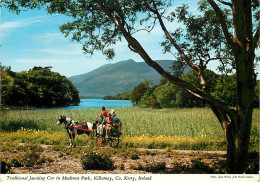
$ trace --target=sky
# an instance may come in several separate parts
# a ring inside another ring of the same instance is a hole
[[[10,12],[2,6],[1,9],[1,22],[0,26],[1,52],[1,64],[4,66],[11,66],[12,70],[16,72],[23,71],[27,71],[35,66],[52,66],[52,71],[58,72],[62,75],[69,77],[86,73],[91,71],[103,65],[110,63],[114,63],[125,60],[132,59],[138,62],[144,61],[139,55],[130,51],[125,40],[119,42],[115,47],[116,57],[112,60],[106,60],[106,57],[100,52],[95,52],[95,54],[91,56],[83,53],[82,46],[80,43],[72,42],[69,37],[65,38],[59,30],[59,26],[70,21],[70,18],[60,14],[50,15],[44,10],[34,10],[22,11],[19,15]],[[150,55],[153,60],[170,59],[174,59],[173,55],[161,53],[163,48],[159,44],[162,41],[163,33],[158,25],[157,27],[152,33],[142,32],[135,35],[137,39]],[[185,2],[190,4],[191,8],[196,12],[196,6],[197,0],[182,0],[172,5],[178,6]]]

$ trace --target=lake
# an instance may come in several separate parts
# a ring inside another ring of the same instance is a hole
[[[73,109],[81,109],[98,108],[102,108],[100,107],[105,106],[107,108],[125,107],[128,107],[133,105],[131,101],[129,100],[112,100],[94,99],[81,99],[81,101],[78,106],[71,106],[59,108],[60,109],[64,109],[68,110]]]

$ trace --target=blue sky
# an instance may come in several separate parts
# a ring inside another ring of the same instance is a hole
[[[82,45],[76,42],[71,42],[69,38],[65,38],[59,31],[59,26],[70,21],[68,17],[59,14],[53,15],[48,15],[45,10],[32,10],[24,11],[17,15],[15,13],[11,13],[6,9],[2,7],[1,10],[1,30],[0,34],[1,42],[1,64],[4,66],[11,66],[13,71],[19,71],[28,70],[36,66],[53,66],[52,70],[68,77],[86,73],[103,65],[110,63],[114,63],[130,59],[137,61],[142,61],[141,57],[129,50],[125,41],[120,42],[115,46],[116,56],[113,61],[108,61],[100,52],[96,52],[94,56],[83,54]],[[135,35],[137,38],[154,60],[167,59],[175,59],[169,54],[162,54],[162,47],[158,44],[162,41],[163,33],[158,26],[149,36],[147,32],[141,32]],[[190,4],[192,8],[195,12],[197,0],[189,0],[185,1],[176,1],[175,6],[179,6],[184,2]]]

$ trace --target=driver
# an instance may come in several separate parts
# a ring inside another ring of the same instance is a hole
[[[106,123],[105,121],[106,125],[105,127],[106,129],[106,134],[105,138],[108,138],[109,136],[110,130],[111,132],[112,127],[115,122],[113,118],[111,112],[110,114],[109,112],[108,117],[106,117]]]

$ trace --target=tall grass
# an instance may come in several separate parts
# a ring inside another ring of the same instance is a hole
[[[213,113],[209,108],[176,109],[162,109],[158,110],[154,109],[134,108],[128,107],[130,108],[120,108],[116,109],[117,116],[120,118],[123,124],[122,131],[124,135],[135,136],[143,136],[147,135],[152,136],[157,136],[161,135],[168,136],[177,136],[201,138],[225,138],[224,133],[217,119]],[[1,131],[15,131],[23,128],[40,130],[50,132],[61,132],[65,129],[56,125],[60,115],[64,115],[76,121],[81,122],[87,121],[93,123],[98,117],[100,110],[98,109],[87,109],[83,110],[41,110],[25,111],[23,110],[1,111],[0,124]],[[252,135],[258,136],[259,126],[259,109],[255,109],[253,116]]]
[[[136,108],[129,107],[127,108],[117,108],[116,111],[117,115],[123,123],[122,130],[123,135],[127,141],[124,145],[133,145],[138,146],[131,138],[138,142],[138,137],[143,139],[143,145],[145,142],[152,148],[154,144],[160,136],[164,136],[165,138],[160,145],[159,148],[167,147],[171,145],[171,147],[181,145],[181,142],[175,144],[169,145],[170,137],[177,139],[183,140],[182,145],[190,145],[189,139],[192,139],[201,145],[213,145],[211,139],[213,139],[221,144],[225,139],[224,133],[217,119],[213,113],[209,108],[172,109],[162,109],[158,110],[154,109]],[[18,110],[0,111],[1,116],[0,119],[1,139],[7,139],[4,135],[8,135],[10,140],[22,142],[21,138],[28,138],[25,140],[32,142],[50,144],[67,144],[67,135],[64,129],[64,127],[55,125],[60,115],[64,115],[76,121],[81,122],[86,121],[91,122],[95,122],[100,112],[100,109],[83,109],[81,110],[34,110],[30,111],[24,110]],[[251,135],[251,147],[257,147],[259,142],[259,119],[260,109],[254,109],[253,120]],[[79,139],[80,143],[85,144],[85,138],[80,136]],[[22,133],[25,128],[26,133]],[[107,108],[108,111],[113,108]],[[31,132],[27,131],[31,128]]]
[[[146,135],[155,136],[161,135],[170,136],[201,137],[206,138],[223,138],[224,134],[219,123],[213,113],[207,108],[181,109],[163,109],[159,110],[151,109],[138,109],[134,108],[130,110],[126,109],[122,109],[118,111],[119,118],[122,118],[123,124],[123,131],[125,131],[127,135],[134,136],[142,136]]]

